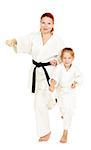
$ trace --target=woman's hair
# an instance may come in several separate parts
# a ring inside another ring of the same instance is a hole
[[[40,19],[42,20],[42,18],[47,17],[51,18],[53,22],[54,25],[54,16],[50,13],[47,12],[47,13],[42,14],[42,15]],[[54,30],[54,28],[52,28],[51,32],[55,31]]]
[[[54,24],[54,16],[50,13],[45,13],[41,16],[41,20],[43,17],[48,17],[52,19]]]
[[[71,48],[65,47],[67,48],[62,49],[60,57],[61,57],[61,61],[63,57],[63,56],[65,52],[69,52],[74,59],[74,55],[75,56],[73,49]]]

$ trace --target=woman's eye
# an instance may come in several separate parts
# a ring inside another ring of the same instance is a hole
[[[40,22],[43,24],[45,24],[45,22]]]

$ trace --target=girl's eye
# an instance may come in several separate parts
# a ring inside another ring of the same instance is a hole
[[[70,59],[71,59],[71,57],[67,58]]]

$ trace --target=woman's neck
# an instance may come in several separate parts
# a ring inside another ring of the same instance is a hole
[[[43,44],[44,44],[49,40],[52,35],[52,33],[43,33],[45,34],[41,33]]]

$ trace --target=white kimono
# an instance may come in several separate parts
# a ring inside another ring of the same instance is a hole
[[[56,81],[56,87],[57,87],[59,91],[57,92],[59,93],[58,96],[58,106],[59,104],[61,114],[59,115],[62,115],[64,119],[63,118],[63,123],[64,129],[68,129],[70,127],[72,119],[72,115],[73,115],[76,103],[76,91],[77,87],[73,89],[71,87],[72,83],[75,81],[77,82],[77,86],[81,84],[81,74],[78,68],[73,64],[72,65],[69,69],[68,72],[66,69],[63,64],[64,63],[62,63],[58,65],[55,70],[52,78]]]
[[[58,55],[60,50],[64,47],[64,45],[62,41],[59,37],[54,34],[51,37],[47,42],[43,45],[42,37],[40,32],[36,33],[33,33],[23,38],[17,39],[17,52],[21,52],[28,53],[32,55],[32,59],[36,61],[36,62],[40,62],[44,63],[49,62],[49,61],[54,59],[58,59]],[[48,104],[49,102],[52,98],[51,92],[49,91],[49,87],[45,76],[44,71],[42,67],[40,67],[36,69],[36,79],[35,96],[35,107],[36,119],[38,135],[40,137],[45,135],[49,133],[50,131],[49,121],[48,108]],[[51,79],[53,72],[53,71],[55,67],[51,65],[45,67]],[[30,82],[32,79],[32,73],[35,66],[35,65],[32,64],[31,69]]]

